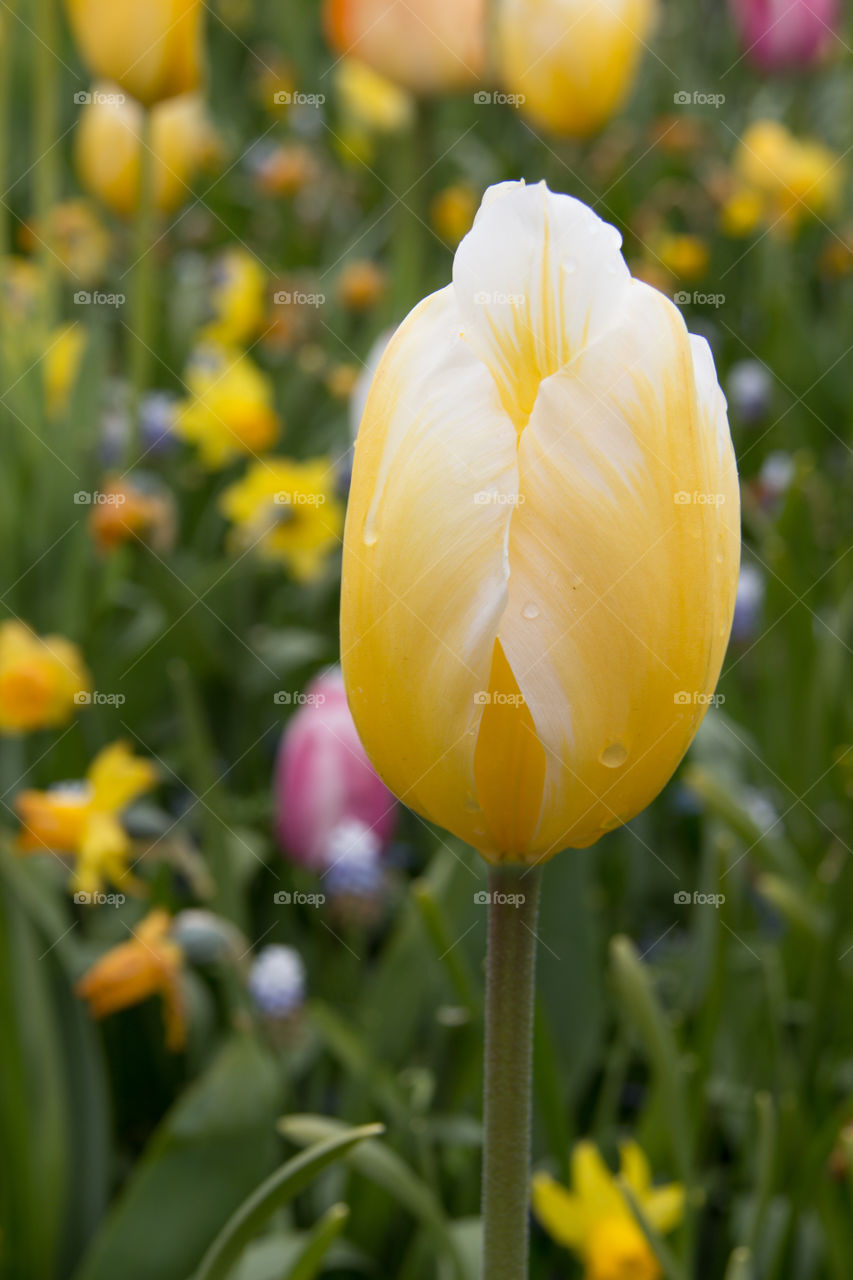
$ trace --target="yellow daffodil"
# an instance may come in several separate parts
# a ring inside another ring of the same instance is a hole
[[[404,89],[355,57],[344,57],[335,67],[334,78],[342,116],[348,125],[379,133],[394,133],[406,129],[413,120],[414,110],[412,98]]]
[[[452,284],[424,299],[395,332],[373,379],[358,434],[344,541],[341,623],[342,659],[350,706],[368,755],[390,789],[418,812],[447,828],[493,861],[531,862],[568,847],[585,847],[644,808],[670,777],[699,726],[718,678],[733,614],[739,559],[739,489],[724,400],[706,340],[689,334],[679,311],[664,295],[631,277],[620,251],[621,236],[579,200],[511,181],[488,189],[472,230],[455,252]]]
[[[110,477],[105,480],[99,492],[99,501],[92,507],[89,517],[89,530],[96,547],[105,554],[128,541],[144,542],[161,553],[169,550],[174,540],[175,526],[175,509],[171,495],[156,483],[143,483],[131,477]]]
[[[70,719],[76,704],[91,688],[91,679],[78,647],[63,637],[55,635],[39,637],[21,622],[11,619],[0,624],[0,731],[8,733],[25,732],[41,728],[61,726]]]
[[[73,881],[74,889],[90,894],[101,890],[106,881],[120,887],[133,883],[126,863],[132,846],[120,820],[121,813],[131,802],[156,784],[158,772],[150,761],[135,757],[126,742],[117,742],[105,748],[94,758],[83,782],[57,785],[45,791],[25,790],[15,797],[15,808],[22,822],[18,845],[20,851],[29,853],[47,851],[70,855],[76,860]]]
[[[437,233],[449,244],[455,247],[471,227],[478,205],[477,196],[471,188],[463,184],[454,184],[439,192],[431,203],[430,214],[432,224]]]
[[[120,216],[130,217],[138,205],[143,124],[143,108],[131,99],[119,100],[121,96],[113,85],[98,86],[91,102],[83,107],[74,137],[74,156],[78,179],[84,187]],[[197,172],[209,165],[215,156],[217,141],[199,94],[186,94],[158,104],[152,109],[150,122],[154,202],[158,212],[170,212],[190,198],[192,183]]]
[[[226,518],[236,526],[241,545],[254,545],[264,558],[282,562],[298,580],[307,581],[319,575],[330,552],[339,544],[343,523],[343,508],[334,493],[334,471],[330,460],[319,458],[302,462],[271,456],[251,465],[242,479],[229,487],[222,496],[221,509]]]
[[[93,964],[76,985],[76,994],[88,1002],[91,1015],[99,1020],[118,1011],[132,1007],[155,995],[162,997],[167,1047],[173,1051],[180,1051],[186,1043],[187,1015],[181,980],[185,957],[180,947],[170,936],[172,921],[166,910],[154,909],[132,930],[132,937],[109,950]]]
[[[328,40],[337,53],[352,55],[378,73],[418,94],[441,93],[474,85],[485,70],[486,48],[486,0],[325,0],[325,27]]]
[[[56,204],[47,217],[45,227],[36,221],[25,228],[22,237],[22,243],[29,251],[37,252],[41,244],[47,245],[53,258],[60,263],[66,274],[78,285],[92,285],[103,278],[112,247],[110,234],[92,204],[84,199],[73,199]]]
[[[67,409],[71,393],[76,383],[87,341],[86,329],[79,322],[72,322],[57,329],[50,335],[43,358],[42,365],[47,411],[50,417],[60,417]]]
[[[66,0],[71,27],[82,57],[94,75],[115,81],[126,92],[147,106],[195,90],[200,78],[202,0],[102,0]]]
[[[257,335],[264,321],[268,280],[266,272],[256,257],[247,250],[237,246],[223,252],[215,265],[213,286],[210,298],[213,319],[201,332],[202,341],[212,342],[223,347],[236,347],[248,342]]]
[[[707,272],[710,259],[709,249],[706,241],[699,237],[691,234],[677,234],[669,233],[661,236],[655,246],[658,259],[679,281],[692,282],[702,279]]]
[[[536,124],[567,136],[583,139],[600,129],[622,106],[632,90],[656,13],[656,0],[499,0],[496,15],[498,69],[505,90],[518,97],[520,110]]]
[[[548,1234],[559,1244],[575,1252],[584,1263],[584,1280],[661,1280],[663,1271],[636,1221],[623,1187],[628,1187],[642,1214],[656,1232],[664,1236],[681,1222],[684,1210],[684,1191],[681,1184],[652,1187],[650,1168],[644,1154],[635,1142],[626,1142],[620,1148],[620,1174],[618,1178],[609,1171],[594,1143],[585,1141],[577,1144],[572,1154],[572,1191],[567,1190],[545,1173],[534,1175],[532,1191],[533,1212]]]
[[[244,453],[255,454],[265,451],[277,438],[281,426],[273,405],[273,389],[269,379],[245,353],[208,345],[197,351],[185,375],[185,381],[192,395],[179,407],[175,427],[177,434],[196,447],[205,466],[217,470]]]
[[[816,140],[798,138],[779,122],[763,119],[753,123],[743,134],[734,156],[734,191],[723,211],[723,227],[736,230],[745,201],[751,199],[755,208],[761,208],[761,221],[779,234],[793,233],[807,216],[823,217],[832,213],[838,206],[843,175],[840,156]],[[731,205],[732,200],[740,201],[740,209]]]

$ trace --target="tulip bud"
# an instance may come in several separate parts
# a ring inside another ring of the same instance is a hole
[[[131,100],[116,100],[121,95],[111,94],[108,87],[83,108],[74,139],[75,163],[80,183],[121,216],[128,217],[134,213],[139,197],[141,134],[143,125],[143,108]],[[154,106],[151,115],[151,146],[153,153],[153,186],[155,207],[162,213],[176,208],[192,195],[190,185],[196,173],[210,158],[215,145],[213,129],[205,114],[202,100],[196,94],[188,94]]]
[[[496,19],[498,70],[505,89],[517,96],[519,109],[537,125],[574,138],[585,138],[600,129],[622,106],[634,86],[638,65],[655,18],[656,0],[498,0]]]
[[[82,56],[94,75],[111,79],[146,106],[197,89],[200,80],[201,0],[85,0],[66,0],[71,27]]]
[[[776,71],[806,68],[822,58],[837,36],[839,13],[838,0],[730,0],[730,8],[745,56],[761,71]]]
[[[486,50],[485,0],[326,0],[324,17],[327,39],[337,54],[352,54],[379,74],[419,94],[440,93],[466,87],[477,82],[484,70]]]
[[[392,834],[395,818],[394,800],[369,763],[349,711],[340,670],[333,667],[307,685],[302,704],[290,720],[282,737],[275,769],[275,826],[281,846],[294,860],[318,870],[326,865],[332,834],[343,820],[357,820],[384,845]]]
[[[576,199],[510,181],[488,189],[473,226],[454,256],[453,283],[422,301],[396,331],[376,371],[359,431],[344,541],[341,630],[344,676],[351,709],[368,754],[385,782],[406,804],[474,846],[490,861],[535,861],[567,847],[584,847],[646,806],[671,776],[707,710],[725,652],[734,605],[739,551],[739,489],[725,406],[708,344],[687,332],[681,313],[665,296],[629,275],[617,232]]]

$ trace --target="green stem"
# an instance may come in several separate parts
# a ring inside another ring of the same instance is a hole
[[[145,109],[140,136],[139,186],[133,238],[130,375],[131,401],[130,421],[126,450],[127,463],[133,463],[138,446],[142,397],[147,389],[150,373],[154,310],[155,251],[154,154],[152,144],[152,112]]]
[[[528,1269],[528,1210],[530,1171],[530,1137],[532,1114],[532,1043],[537,915],[541,869],[510,866],[492,869],[489,878],[490,891],[487,970],[484,1106],[483,1213],[484,1233],[484,1276],[491,1280],[526,1280]],[[505,898],[518,895],[515,903]]]
[[[39,237],[39,256],[43,274],[44,306],[42,319],[47,333],[56,325],[58,284],[56,258],[50,246],[49,226],[51,213],[57,202],[59,193],[59,168],[60,150],[58,145],[59,89],[58,71],[60,64],[55,51],[59,45],[58,0],[36,0],[34,29],[36,37],[33,44],[34,142],[37,159],[33,172],[33,209]]]
[[[5,267],[5,259],[11,249],[11,221],[7,194],[11,186],[11,113],[13,88],[12,81],[14,60],[13,47],[13,28],[16,24],[14,0],[7,8],[4,17],[0,19],[0,113],[0,194],[0,256]]]

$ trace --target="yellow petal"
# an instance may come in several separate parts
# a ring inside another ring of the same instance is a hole
[[[157,778],[157,770],[151,761],[135,757],[127,743],[119,741],[103,749],[95,758],[88,771],[87,777],[93,792],[93,808],[104,812],[119,812],[135,798],[155,785]]]
[[[684,1215],[685,1193],[682,1185],[674,1183],[648,1190],[642,1197],[641,1202],[643,1211],[650,1224],[661,1234],[666,1234],[679,1225]]]
[[[620,1144],[620,1169],[621,1175],[633,1192],[641,1196],[647,1191],[651,1184],[651,1170],[647,1159],[644,1153],[637,1143],[633,1141],[626,1141]]]
[[[545,1230],[557,1243],[569,1248],[578,1249],[582,1247],[590,1224],[590,1219],[579,1196],[568,1191],[547,1174],[537,1173],[532,1179],[532,1211]]]
[[[496,20],[499,67],[505,89],[522,97],[520,109],[536,123],[572,137],[585,137],[601,127],[621,107],[633,86],[637,68],[657,9],[652,0],[500,0]]]
[[[119,4],[112,0],[66,0],[73,32],[84,58],[95,75],[111,78],[142,103],[150,104],[195,89],[199,82],[201,0],[124,0]]]
[[[576,1144],[572,1152],[571,1166],[573,1187],[591,1219],[609,1216],[625,1216],[628,1211],[624,1197],[613,1175],[593,1142],[585,1140]]]
[[[498,622],[507,598],[506,537],[517,484],[515,431],[500,407],[492,378],[459,337],[460,323],[450,288],[421,302],[394,336],[374,378],[357,440],[354,476],[346,522],[341,617],[342,659],[351,709],[368,754],[390,788],[416,811],[444,825],[479,848],[496,849],[477,800],[474,772],[474,745],[488,689]]]
[[[511,524],[509,602],[498,634],[548,757],[542,815],[529,851],[546,857],[564,847],[584,847],[646,806],[671,776],[709,704],[724,655],[733,610],[739,548],[739,494],[724,409],[706,344],[691,343],[676,307],[649,286],[633,282],[615,328],[543,384],[519,447],[521,502]]]

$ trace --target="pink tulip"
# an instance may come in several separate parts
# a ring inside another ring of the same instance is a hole
[[[396,801],[375,772],[364,751],[348,707],[340,669],[336,667],[326,671],[306,686],[304,701],[288,722],[280,743],[275,769],[275,828],[281,846],[294,860],[319,871],[326,865],[333,833],[344,822],[361,822],[385,845],[392,833],[396,815]]]
[[[731,9],[746,56],[761,70],[770,71],[804,68],[819,60],[835,38],[839,15],[839,0],[731,0]]]

